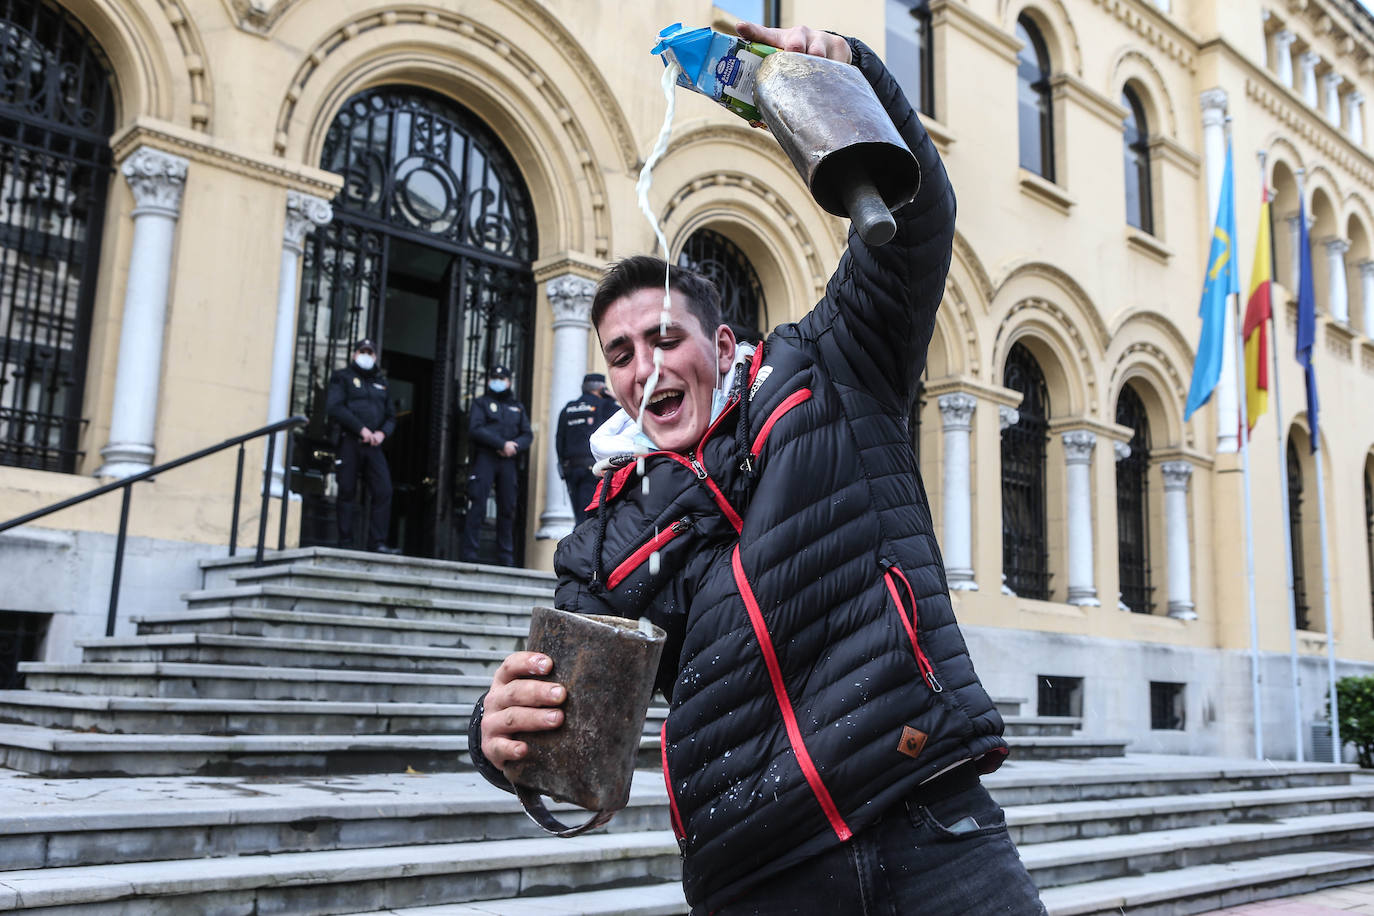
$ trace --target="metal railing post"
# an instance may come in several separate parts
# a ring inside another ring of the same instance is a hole
[[[284,448],[284,465],[278,537],[278,550],[283,552],[286,548],[287,520],[291,492],[293,439],[292,430],[287,428],[284,432],[285,437]]]
[[[105,635],[110,638],[114,635],[126,539],[132,489],[132,482],[124,487],[114,563]]]
[[[270,487],[272,467],[275,455],[275,433],[268,434],[265,468],[263,475],[263,482],[255,560],[255,566],[263,566],[267,525],[267,518],[270,507]]]
[[[240,507],[242,488],[242,481],[245,458],[245,448],[244,443],[239,443],[233,501],[229,550],[228,556],[232,557],[236,555],[236,551],[240,516]]]

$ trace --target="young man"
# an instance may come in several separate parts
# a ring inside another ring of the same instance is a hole
[[[605,469],[594,517],[559,544],[557,605],[567,611],[649,617],[669,632],[659,684],[672,703],[662,739],[672,821],[684,853],[684,890],[694,913],[1043,913],[1043,906],[1007,834],[1003,813],[977,780],[1006,756],[1001,719],[976,675],[954,618],[906,421],[948,272],[955,213],[954,197],[937,152],[890,74],[866,45],[802,27],[785,31],[740,25],[742,37],[853,63],[865,74],[921,165],[923,181],[915,200],[896,211],[897,233],[888,245],[870,249],[854,234],[822,300],[798,323],[780,326],[757,349],[737,344],[709,282],[674,268],[669,321],[660,329],[664,263],[633,257],[609,269],[591,309],[615,391],[630,416],[638,413],[657,347],[664,349],[661,377],[641,417],[642,433],[615,417],[597,437]],[[496,784],[505,782],[497,767],[528,752],[520,734],[558,727],[564,688],[536,677],[550,672],[547,657],[517,652],[504,662],[475,716],[470,739],[475,764]],[[660,560],[646,563],[650,543]]]

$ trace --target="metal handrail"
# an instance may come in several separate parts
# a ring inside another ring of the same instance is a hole
[[[15,518],[0,523],[0,533],[117,490],[123,490],[121,510],[106,627],[106,637],[114,635],[132,489],[134,484],[238,445],[229,549],[230,557],[236,554],[240,503],[241,499],[245,442],[268,435],[257,543],[254,566],[262,566],[264,559],[267,517],[271,496],[271,478],[275,453],[276,433],[304,426],[308,421],[304,416],[294,416],[231,438],[192,453]],[[288,433],[285,440],[282,498],[278,535],[278,550],[284,549],[289,505],[292,438]]]

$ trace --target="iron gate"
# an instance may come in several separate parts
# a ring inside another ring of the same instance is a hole
[[[1023,399],[1018,409],[1019,421],[1001,432],[1003,543],[1003,569],[1006,585],[1018,596],[1043,600],[1049,599],[1049,584],[1045,477],[1049,406],[1048,391],[1043,373],[1031,352],[1022,344],[1014,344],[1009,350],[1004,376],[1004,386],[1022,393]]]

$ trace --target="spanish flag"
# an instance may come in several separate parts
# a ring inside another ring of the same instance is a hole
[[[1271,317],[1271,284],[1272,272],[1270,226],[1270,206],[1267,191],[1262,191],[1259,225],[1247,306],[1242,329],[1244,344],[1244,362],[1246,386],[1247,432],[1252,431],[1257,419],[1267,410],[1267,395],[1269,386],[1268,323]]]

